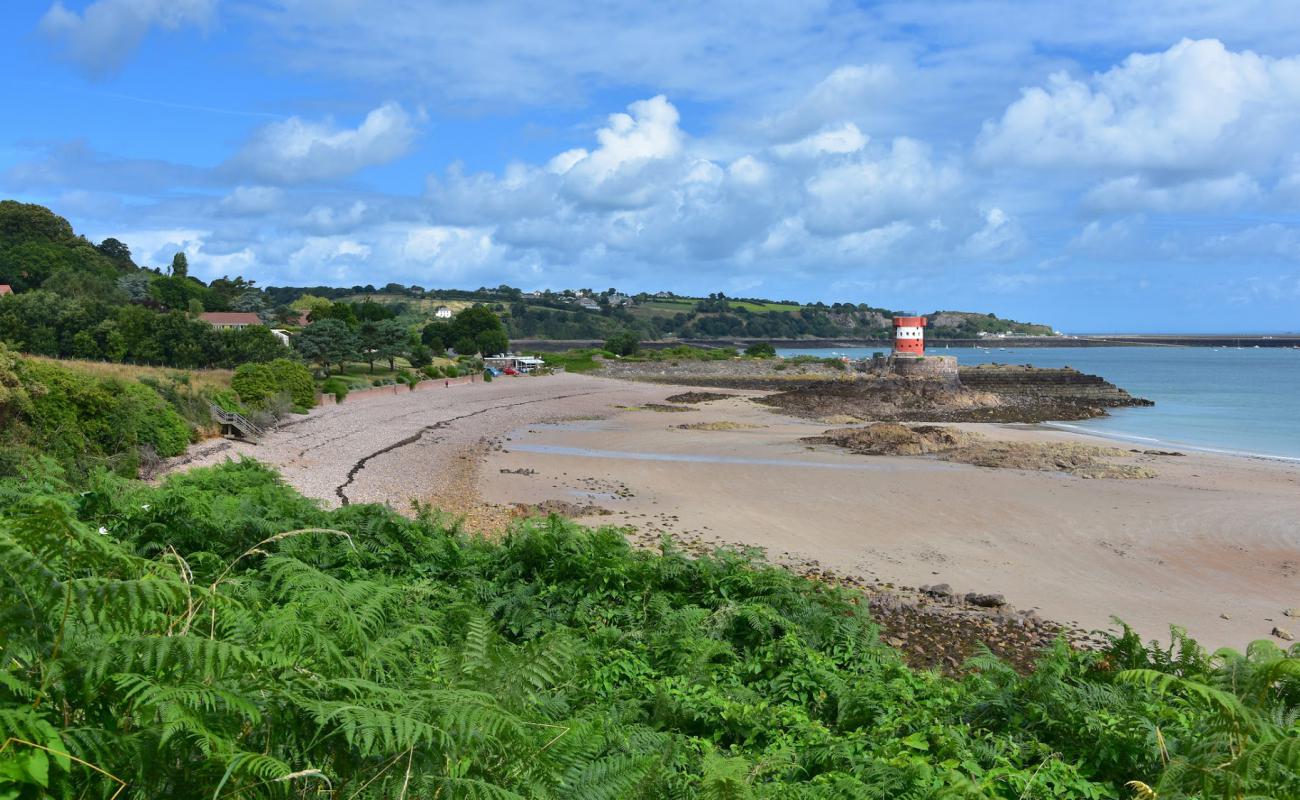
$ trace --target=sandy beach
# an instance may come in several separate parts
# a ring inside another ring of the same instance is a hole
[[[1197,453],[1176,456],[1130,453],[1123,459],[1156,472],[1152,479],[1086,479],[1060,473],[984,468],[921,457],[865,456],[800,441],[833,426],[783,415],[751,401],[745,392],[671,412],[654,408],[681,388],[575,375],[509,379],[323,407],[255,444],[222,441],[196,446],[183,468],[245,454],[277,467],[292,485],[327,504],[383,502],[404,510],[416,499],[465,516],[469,528],[490,531],[506,525],[515,505],[560,501],[590,508],[584,524],[632,526],[643,536],[665,532],[703,543],[761,546],[775,562],[818,565],[883,585],[949,584],[954,590],[1001,593],[1016,608],[1037,610],[1044,617],[1088,629],[1106,627],[1118,615],[1147,636],[1165,637],[1170,623],[1184,626],[1206,646],[1242,646],[1278,627],[1300,636],[1300,621],[1283,613],[1300,605],[1300,465]],[[1001,440],[1114,443],[1034,426],[968,424],[959,426]]]

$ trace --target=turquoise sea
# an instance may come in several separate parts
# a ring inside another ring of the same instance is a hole
[[[1164,445],[1300,461],[1300,350],[1285,348],[1137,347],[1049,348],[945,348],[928,342],[928,353],[957,356],[961,364],[998,363],[1055,367],[1070,366],[1082,372],[1099,375],[1134,394],[1155,401],[1155,407],[1114,409],[1107,418],[1072,423],[1053,423],[1054,427],[1083,429],[1088,432],[1147,445]],[[840,349],[780,349],[780,355],[799,355],[867,357],[881,348],[848,348]]]

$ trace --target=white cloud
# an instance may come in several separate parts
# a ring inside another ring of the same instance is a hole
[[[220,206],[223,211],[235,215],[252,215],[265,214],[278,208],[284,200],[284,193],[280,188],[263,186],[241,186],[237,187],[220,201]]]
[[[1219,40],[1182,41],[1162,53],[1131,55],[1119,65],[1084,82],[1062,73],[1052,75],[1046,87],[1024,88],[1021,98],[1009,106],[999,121],[986,123],[977,148],[988,162],[1085,170],[1097,167],[1146,170],[1219,171],[1226,165],[1237,171],[1245,165],[1265,169],[1296,148],[1294,132],[1300,120],[1300,58],[1271,58],[1248,51],[1231,52]]]
[[[63,55],[89,74],[100,75],[118,70],[141,43],[151,28],[156,27],[172,30],[187,26],[204,26],[210,21],[217,0],[95,0],[79,14],[66,8],[61,1],[56,0],[41,19],[39,26],[41,32],[61,45]]]
[[[849,122],[844,122],[826,128],[792,143],[775,145],[772,149],[775,153],[785,158],[814,158],[827,154],[842,154],[855,152],[864,148],[868,142],[868,137],[863,134],[856,124]]]
[[[675,107],[662,95],[629,104],[629,113],[610,114],[607,126],[599,130],[596,135],[600,146],[592,152],[572,151],[560,155],[561,163],[569,162],[563,173],[563,186],[568,193],[586,203],[620,207],[636,207],[647,203],[656,183],[650,173],[681,153],[684,135],[678,126],[679,115]]]
[[[337,128],[331,121],[315,122],[296,117],[268,124],[256,131],[249,142],[224,167],[232,174],[248,174],[269,182],[292,183],[343,177],[368,167],[393,161],[408,152],[418,133],[418,119],[395,103],[386,103],[371,111],[357,128]]]
[[[882,98],[896,87],[897,77],[893,68],[887,64],[859,64],[838,66],[790,107],[760,120],[758,129],[777,141],[789,141],[807,136],[822,126],[840,122],[845,118],[879,106]]]
[[[868,229],[896,220],[926,215],[949,202],[962,183],[956,167],[935,163],[924,143],[906,138],[897,138],[887,153],[877,158],[864,156],[849,162],[830,164],[813,173],[806,182],[808,205],[805,216],[809,229],[815,232],[839,234]]]
[[[961,252],[969,258],[985,261],[1011,259],[1021,254],[1027,246],[1025,234],[1020,225],[1000,208],[992,207],[985,212],[983,227],[971,234],[961,248]]]
[[[1262,196],[1261,187],[1254,179],[1242,172],[1227,176],[1188,181],[1166,186],[1155,185],[1147,176],[1130,175],[1106,181],[1088,191],[1083,200],[1085,207],[1102,212],[1125,212],[1149,210],[1163,213],[1232,209]]]

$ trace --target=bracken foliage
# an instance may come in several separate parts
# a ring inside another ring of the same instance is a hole
[[[589,531],[555,519],[524,522],[498,542],[465,535],[425,508],[412,520],[375,505],[323,511],[255,462],[243,461],[172,477],[155,488],[99,472],[74,492],[53,471],[0,485],[0,798],[131,796],[181,798],[1022,798],[1231,798],[1300,796],[1300,653],[1257,642],[1245,652],[1205,653],[1176,632],[1172,647],[1145,646],[1127,631],[1104,653],[1078,653],[1058,644],[1027,677],[986,655],[959,681],[911,670],[881,641],[858,595],[819,585],[734,551],[691,559],[666,544],[657,552],[634,551],[617,530]]]

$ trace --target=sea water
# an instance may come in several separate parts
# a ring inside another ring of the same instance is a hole
[[[1133,394],[1156,402],[1154,407],[1112,409],[1109,417],[1071,423],[1052,423],[1056,428],[1075,429],[1152,447],[1169,446],[1300,461],[1300,349],[1283,348],[1181,347],[1068,347],[1002,348],[992,343],[988,348],[946,348],[932,341],[926,343],[929,354],[955,356],[963,366],[985,363],[1024,364],[1047,368],[1070,367],[1088,374],[1098,375]],[[779,355],[864,358],[883,348],[841,348],[837,349],[780,349]]]

